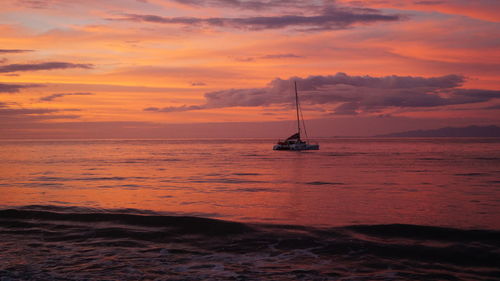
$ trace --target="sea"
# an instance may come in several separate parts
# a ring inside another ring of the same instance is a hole
[[[500,138],[326,138],[318,140],[321,146],[320,151],[272,151],[274,139],[77,140],[0,140],[0,280],[360,280],[500,280]]]

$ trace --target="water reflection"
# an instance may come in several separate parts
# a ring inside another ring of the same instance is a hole
[[[499,184],[500,144],[498,140],[461,139],[415,140],[339,139],[322,141],[322,150],[311,152],[273,151],[269,147],[270,140],[217,140],[49,141],[0,141],[1,170],[0,183],[0,195],[3,205],[27,205],[31,204],[88,206],[100,208],[134,208],[186,214],[198,214],[235,220],[316,225],[333,225],[385,223],[404,223],[491,228],[498,228],[500,191]]]

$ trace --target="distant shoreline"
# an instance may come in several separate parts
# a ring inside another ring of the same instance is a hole
[[[401,137],[405,138],[418,137],[467,137],[496,138],[500,137],[500,127],[492,125],[490,126],[480,126],[472,125],[474,126],[462,127],[446,127],[437,129],[429,130],[417,130],[401,132],[387,134],[377,135],[373,136],[378,138],[385,137]]]

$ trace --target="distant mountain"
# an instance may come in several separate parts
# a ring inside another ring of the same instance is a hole
[[[402,132],[380,135],[375,136],[378,137],[500,137],[500,127],[492,125],[490,126],[479,126],[457,127],[447,127],[438,129],[430,130],[418,130]]]

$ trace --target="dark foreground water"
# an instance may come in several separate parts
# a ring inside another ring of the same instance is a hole
[[[0,141],[0,280],[384,280],[500,280],[500,139],[321,139],[321,150],[305,152],[271,151],[273,140],[248,139],[244,140],[168,140]]]
[[[299,226],[252,224],[185,216],[168,216],[129,210],[94,210],[78,208],[39,206],[0,210],[0,250],[2,254],[0,273],[2,280],[496,280],[500,279],[500,232],[489,230],[462,230],[451,228],[397,224],[385,225],[362,225],[326,228]]]

